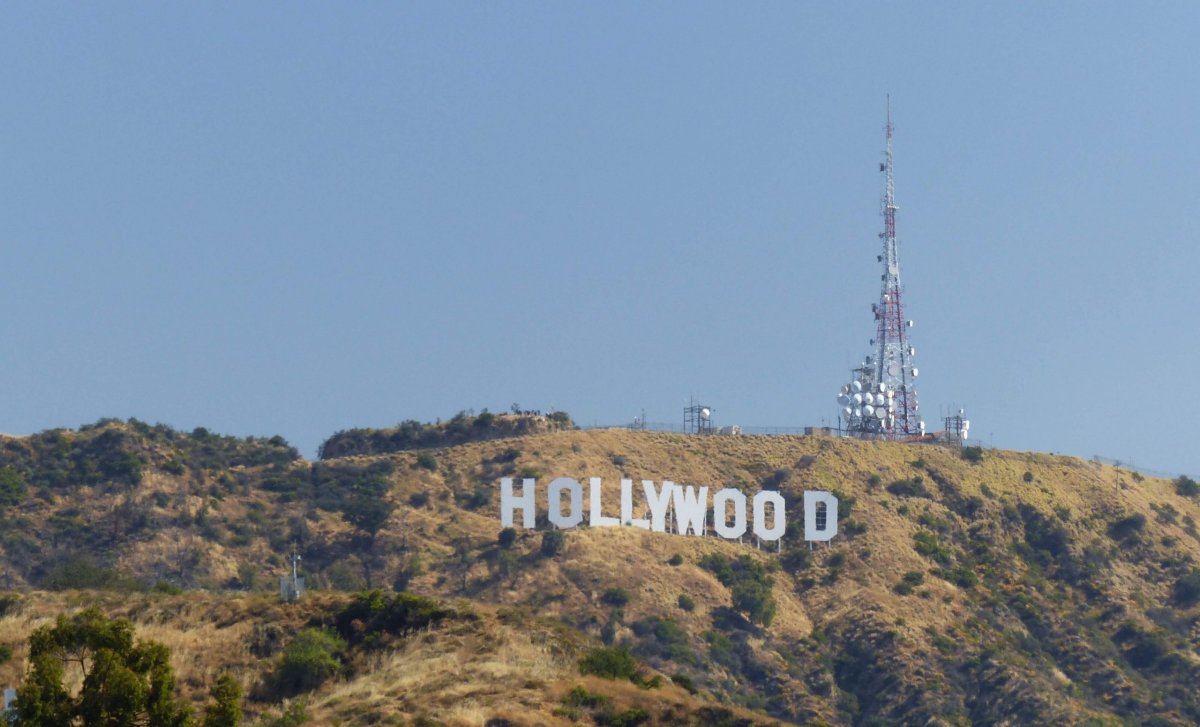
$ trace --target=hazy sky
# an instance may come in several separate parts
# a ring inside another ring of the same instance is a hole
[[[237,3],[23,3],[0,8],[0,254],[3,362],[0,431],[26,433],[117,416],[243,435],[282,434],[309,455],[334,430],[448,416],[463,408],[565,408],[582,424],[627,422],[644,408],[650,421],[678,421],[689,394],[714,406],[716,424],[800,426],[835,420],[835,394],[875,333],[869,305],[877,299],[884,95],[892,94],[901,259],[923,413],[934,429],[942,409],[963,405],[985,445],[1117,458],[1168,472],[1198,472],[1200,220],[1200,6],[1193,3],[499,3]]]

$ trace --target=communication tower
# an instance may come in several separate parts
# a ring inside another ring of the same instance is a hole
[[[280,578],[280,593],[281,599],[285,602],[293,602],[298,600],[303,594],[305,587],[305,578],[298,576],[298,567],[301,557],[293,548],[293,552],[291,557],[292,565],[292,572],[290,576],[285,576]]]
[[[890,99],[889,95],[885,131],[886,143],[885,160],[879,164],[885,180],[882,207],[884,229],[879,236],[883,242],[881,254],[876,257],[882,268],[880,298],[871,308],[876,324],[876,337],[870,341],[873,351],[852,373],[852,382],[843,386],[837,398],[844,426],[851,436],[882,439],[913,439],[925,436],[925,426],[920,416],[915,386],[918,370],[913,363],[915,352],[909,341],[908,330],[914,325],[904,314],[895,218],[897,209],[894,193],[893,158],[893,128],[890,116]]]
[[[713,409],[707,405],[696,403],[694,399],[689,400],[689,405],[684,410],[684,433],[709,434],[713,433],[712,418]]]
[[[962,445],[969,437],[970,421],[965,418],[965,410],[960,408],[955,415],[949,416],[943,418],[944,426],[944,434],[947,442]]]

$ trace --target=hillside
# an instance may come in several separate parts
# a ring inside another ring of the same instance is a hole
[[[643,707],[654,723],[734,723],[742,715],[795,724],[1190,724],[1200,721],[1200,701],[1193,686],[1200,669],[1199,506],[1189,487],[1067,457],[987,450],[970,460],[957,449],[811,437],[704,437],[619,430],[555,431],[434,448],[303,461],[282,439],[244,440],[133,423],[105,422],[78,432],[58,431],[1,442],[0,479],[0,586],[23,592],[19,607],[0,619],[0,643],[14,646],[15,658],[0,666],[0,683],[16,684],[23,668],[22,633],[61,610],[96,601],[170,645],[183,688],[198,701],[218,670],[231,668],[250,691],[269,672],[277,651],[251,652],[251,632],[277,623],[283,641],[304,626],[328,624],[351,597],[338,591],[401,590],[428,596],[460,615],[370,654],[351,651],[345,674],[315,691],[308,704],[315,723],[371,723],[375,714],[410,720],[423,716],[453,724],[611,723],[609,713],[577,705],[573,687],[610,697],[612,714]],[[792,526],[800,524],[803,490],[833,490],[842,502],[839,536],[813,549],[791,531],[778,550],[756,544],[615,528],[569,529],[559,552],[544,553],[545,520],[504,547],[499,542],[498,481],[502,477],[604,477],[607,510],[614,511],[620,477],[784,493]],[[628,646],[649,674],[668,676],[659,690],[580,674],[576,662],[603,643]],[[310,585],[322,590],[296,605],[277,605],[273,592],[294,541]],[[250,712],[269,714],[270,699],[246,702]],[[156,584],[181,595],[136,592]]]

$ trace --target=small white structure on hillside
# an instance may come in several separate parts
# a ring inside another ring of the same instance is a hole
[[[292,565],[293,567],[291,575],[280,578],[280,596],[282,601],[287,602],[293,602],[298,601],[303,594],[305,586],[304,578],[298,576],[298,562],[302,559],[299,555],[293,551],[292,558]]]

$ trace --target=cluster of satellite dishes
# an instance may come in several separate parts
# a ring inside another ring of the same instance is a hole
[[[864,419],[878,419],[880,423],[889,427],[894,423],[895,403],[895,391],[889,388],[886,383],[869,384],[857,380],[842,386],[836,402],[842,407],[843,416]]]

